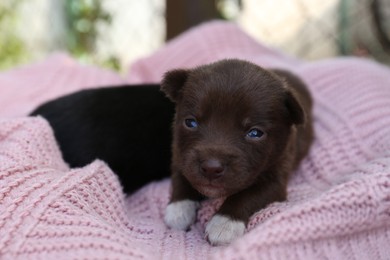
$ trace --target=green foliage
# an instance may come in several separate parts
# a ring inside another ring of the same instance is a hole
[[[67,22],[67,42],[68,48],[73,54],[80,55],[91,52],[93,51],[98,32],[96,26],[98,22],[111,23],[111,16],[103,10],[99,0],[65,0],[65,6]]]
[[[101,1],[97,0],[67,0],[65,3],[65,10],[67,26],[67,49],[75,56],[87,62],[94,63],[117,70],[121,69],[119,61],[116,57],[110,57],[106,60],[100,61],[94,54],[96,40],[98,36],[98,24],[111,24],[111,16],[102,8]]]
[[[78,59],[88,63],[96,64],[116,70],[120,70],[120,63],[117,57],[112,56],[102,61],[95,53],[96,43],[98,35],[98,25],[109,25],[111,21],[111,16],[103,8],[100,0],[62,0],[66,22],[66,50]],[[25,44],[15,29],[18,22],[18,6],[26,0],[0,0],[0,69],[5,69],[13,67],[19,64],[30,61],[31,57]]]
[[[7,69],[27,60],[28,58],[28,54],[25,46],[22,41],[14,30],[15,25],[17,21],[17,17],[15,11],[17,7],[21,2],[20,0],[16,0],[12,1],[2,1],[0,4],[0,69]]]

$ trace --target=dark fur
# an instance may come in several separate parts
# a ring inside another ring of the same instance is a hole
[[[174,113],[174,105],[160,90],[159,85],[141,85],[137,86],[123,86],[85,90],[62,97],[44,104],[36,109],[31,115],[40,115],[47,119],[53,129],[65,161],[72,167],[82,167],[98,158],[104,160],[120,178],[125,192],[130,192],[153,180],[169,176],[171,152],[171,123]]]
[[[236,60],[226,60],[189,70],[174,70],[167,73],[162,83],[162,89],[172,101],[176,103],[176,113],[173,127],[174,131],[173,135],[172,182],[173,188],[171,202],[181,201],[186,199],[199,200],[205,196],[213,198],[227,197],[217,214],[247,223],[253,213],[273,202],[285,200],[287,183],[291,172],[296,169],[302,159],[308,152],[313,136],[311,113],[312,102],[308,91],[302,81],[290,73],[280,70],[266,70],[252,63]],[[261,138],[252,139],[245,136],[253,128],[257,128],[265,132]],[[198,126],[195,130],[185,126],[185,119],[196,119]]]

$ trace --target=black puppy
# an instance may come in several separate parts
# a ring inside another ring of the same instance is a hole
[[[171,129],[172,120],[174,115],[174,104],[160,90],[159,85],[150,84],[150,85],[122,86],[83,90],[54,100],[43,104],[30,114],[34,116],[40,115],[47,119],[53,129],[55,136],[63,155],[64,160],[72,167],[82,167],[98,158],[104,160],[118,176],[126,193],[130,193],[145,184],[153,180],[157,180],[170,175],[171,142],[172,138]]]

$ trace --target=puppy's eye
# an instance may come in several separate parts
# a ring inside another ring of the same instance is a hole
[[[253,139],[257,139],[261,138],[264,134],[264,132],[256,128],[251,129],[249,132],[248,132],[246,136],[249,138]]]
[[[196,120],[192,118],[187,118],[189,119],[185,119],[184,123],[186,127],[192,129],[196,129],[198,126],[198,124]]]

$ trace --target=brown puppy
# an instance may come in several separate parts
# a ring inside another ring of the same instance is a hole
[[[188,70],[174,70],[167,73],[162,82],[162,89],[172,101],[176,103],[176,113],[173,125],[172,190],[171,200],[166,210],[165,221],[168,227],[185,230],[195,221],[198,202],[205,196],[211,198],[226,197],[224,203],[206,226],[206,234],[210,243],[214,245],[227,244],[244,233],[247,222],[252,214],[273,202],[286,200],[286,188],[289,176],[308,152],[313,136],[311,117],[312,100],[305,86],[298,78],[287,72],[280,70],[266,70],[249,62],[237,60],[224,60]]]

